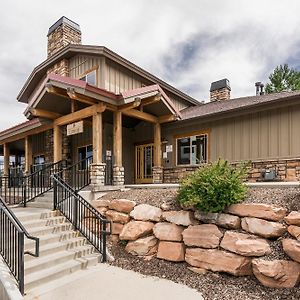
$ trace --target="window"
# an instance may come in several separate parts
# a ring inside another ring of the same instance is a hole
[[[80,80],[87,82],[89,84],[93,85],[97,85],[97,75],[96,70],[94,70],[90,72],[80,78]]]
[[[208,135],[206,134],[200,134],[202,135],[197,135],[180,138],[179,137],[176,141],[177,147],[177,165],[197,165],[202,163],[206,163],[208,158],[207,155],[208,150],[207,149],[207,145]]]
[[[92,157],[93,154],[92,145],[87,145],[89,146],[86,146],[78,148],[78,157],[79,161],[82,161],[79,168],[81,170],[86,170],[89,166],[86,160],[84,159]]]

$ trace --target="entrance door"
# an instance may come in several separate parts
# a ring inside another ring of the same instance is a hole
[[[152,183],[153,179],[152,171],[153,163],[153,151],[154,145],[152,144],[154,143],[150,144],[139,145],[135,147],[135,182],[138,183]]]

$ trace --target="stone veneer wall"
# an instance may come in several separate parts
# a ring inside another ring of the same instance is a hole
[[[155,257],[172,262],[187,262],[188,268],[196,273],[204,274],[209,271],[218,272],[224,272],[237,276],[254,275],[263,285],[276,288],[287,288],[297,286],[300,280],[300,212],[295,211],[288,214],[286,209],[263,204],[239,204],[231,205],[226,212],[218,214],[214,213],[205,214],[195,210],[170,210],[167,204],[163,204],[159,207],[143,204],[138,205],[133,201],[123,199],[107,200],[100,199],[92,203],[100,212],[113,222],[111,241],[115,242],[122,240],[127,242],[125,250],[131,254],[142,257]],[[271,243],[275,241],[281,243],[285,254],[291,259],[287,260],[273,260]]]
[[[64,59],[55,64],[50,68],[47,70],[47,74],[52,73],[54,73],[63,76],[68,77],[69,75],[69,61],[66,59]]]
[[[275,180],[280,181],[300,181],[300,159],[279,159],[276,160],[253,161],[251,168],[249,172],[247,181],[254,182],[263,181],[262,175],[264,171],[269,170],[275,170],[277,174]],[[193,173],[199,166],[178,166],[171,168],[165,168],[163,173],[164,183],[178,183],[185,177],[189,174]],[[233,165],[237,165],[239,163],[230,163]]]

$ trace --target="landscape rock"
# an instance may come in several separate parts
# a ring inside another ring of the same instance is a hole
[[[291,288],[297,285],[300,279],[300,266],[297,262],[281,260],[267,261],[260,259],[253,259],[252,262],[253,272],[256,278],[265,286],[273,288]]]
[[[220,245],[224,249],[245,256],[261,256],[266,255],[271,253],[271,249],[267,241],[248,234],[246,234],[230,231],[226,231]]]
[[[192,212],[190,211],[186,211],[183,210],[179,211],[171,211],[163,212],[162,215],[163,219],[169,222],[179,225],[188,226],[196,223]]]
[[[156,236],[150,236],[146,237],[140,238],[134,241],[131,241],[126,245],[125,250],[129,253],[133,255],[140,256],[146,256],[155,254],[157,252],[157,248],[158,240],[154,237]]]
[[[291,225],[289,226],[288,227],[288,232],[294,237],[298,240],[300,241],[300,228],[299,226]]]
[[[236,254],[226,252],[221,250],[213,249],[187,248],[185,258],[186,262],[194,267],[202,268],[216,272],[225,272],[237,276],[252,275],[251,263],[251,259],[246,257],[241,256]]]
[[[137,206],[131,211],[130,216],[136,220],[147,221],[154,221],[159,222],[161,219],[162,211],[161,209],[151,205],[147,204],[141,204]]]
[[[114,210],[108,210],[107,212],[106,210],[106,215],[107,219],[112,221],[124,224],[128,222],[129,222],[130,218],[129,215],[124,213],[118,212]]]
[[[282,234],[286,232],[286,226],[276,222],[272,222],[256,218],[252,218],[246,217],[247,218],[242,218],[242,222],[241,223],[242,229],[248,232],[267,238],[277,238],[281,236],[282,236]]]
[[[208,270],[202,268],[192,267],[187,267],[189,270],[195,273],[202,275],[206,274],[208,271]]]
[[[286,215],[286,209],[281,207],[276,207],[271,205],[258,203],[251,203],[249,204],[234,204],[229,206],[227,210],[229,213],[243,217],[251,217],[260,218],[273,221],[279,221],[283,219]]]
[[[113,199],[109,204],[109,208],[120,212],[129,213],[132,211],[136,204],[136,202],[130,200],[124,199]]]
[[[158,238],[159,240],[170,241],[182,241],[182,233],[184,229],[184,227],[174,224],[166,222],[156,223],[153,229],[153,232],[157,239]]]
[[[117,223],[112,223],[112,234],[116,234],[119,235],[123,229],[124,225],[125,224]]]
[[[185,245],[190,246],[195,246],[205,248],[215,248],[219,246],[221,237],[224,235],[222,233],[215,224],[203,224],[202,225],[198,225],[190,226],[186,229],[184,230],[182,234]]]
[[[98,200],[91,201],[91,205],[92,205],[97,208],[100,207],[109,207],[110,201],[111,200],[100,199]]]
[[[164,241],[160,241],[158,247],[157,258],[175,262],[180,262],[185,260],[185,247],[183,243],[173,242]]]
[[[200,221],[204,223],[208,223],[215,224],[228,229],[239,229],[241,225],[240,226],[241,222],[239,217],[233,215],[222,213],[205,213],[200,211],[196,211],[194,214],[195,218]]]
[[[292,239],[283,239],[282,242],[283,249],[286,254],[291,258],[296,261],[300,263],[300,242],[296,240]]]
[[[152,222],[136,221],[130,221],[129,223],[125,224],[119,236],[121,240],[135,240],[148,234],[151,233],[154,225]]]
[[[296,225],[300,226],[300,212],[294,211],[292,211],[289,215],[284,218],[285,222],[290,225]]]

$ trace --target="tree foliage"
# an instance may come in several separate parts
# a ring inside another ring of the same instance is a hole
[[[276,67],[269,77],[269,83],[266,84],[266,93],[280,92],[285,91],[291,91],[300,90],[300,72],[294,69],[289,67],[288,64],[283,64],[285,65],[280,65]]]
[[[243,180],[247,175],[250,162],[243,163],[239,166],[233,167],[226,161],[220,160],[210,165],[201,167],[195,172],[190,175],[181,183],[178,195],[178,202],[187,207],[192,206],[204,212],[222,212],[228,205],[240,202],[246,197],[248,188],[243,182]]]

